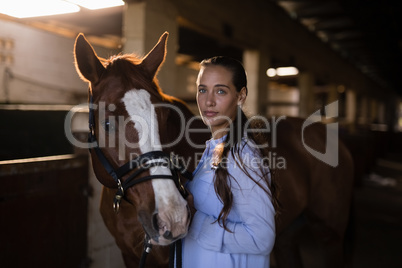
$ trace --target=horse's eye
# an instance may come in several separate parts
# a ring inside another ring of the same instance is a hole
[[[105,120],[102,124],[103,127],[106,132],[113,132],[115,130],[115,126],[114,123],[109,121],[110,120]]]

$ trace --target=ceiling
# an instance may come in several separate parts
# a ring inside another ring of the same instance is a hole
[[[294,19],[298,21],[325,43],[340,54],[344,58],[356,66],[364,73],[382,86],[393,89],[402,95],[402,15],[401,17],[402,9],[399,1],[382,0],[289,0],[271,0],[280,6]]]
[[[0,19],[12,20],[21,23],[69,37],[74,38],[81,32],[85,33],[86,37],[94,44],[98,44],[110,48],[117,48],[121,47],[122,27],[122,17],[124,6],[94,10],[87,9],[82,7],[80,11],[76,13],[65,14],[50,16],[46,16],[18,19],[0,14]]]
[[[339,53],[339,55],[357,66],[360,70],[379,84],[384,87],[390,88],[402,95],[402,8],[396,3],[399,1],[383,0],[270,0],[281,7],[294,19],[304,26],[326,44]],[[101,43],[107,47],[116,48],[121,46],[123,6],[100,10],[90,10],[83,8],[80,12],[71,14],[24,19],[18,21],[58,33],[62,32],[66,35],[73,37],[79,32],[85,32],[87,37],[92,38],[91,43]],[[0,19],[5,17],[0,15]]]

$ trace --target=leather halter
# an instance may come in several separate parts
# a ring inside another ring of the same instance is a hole
[[[177,188],[185,199],[188,195],[188,194],[181,182],[178,173],[179,171],[187,180],[192,180],[192,174],[179,164],[177,157],[172,154],[168,154],[162,151],[152,151],[143,154],[115,169],[108,160],[99,146],[95,134],[95,124],[93,104],[93,95],[90,93],[89,118],[89,134],[88,141],[91,145],[89,149],[94,151],[98,159],[109,175],[113,178],[117,185],[117,191],[114,200],[113,207],[115,212],[118,213],[120,205],[121,199],[125,197],[125,193],[127,189],[143,182],[154,179],[170,179],[174,181]],[[137,178],[140,174],[154,166],[164,166],[169,168],[172,174],[173,175],[151,175],[139,178]],[[136,169],[133,173],[128,176],[127,179],[122,182],[122,177],[126,175],[135,169]]]

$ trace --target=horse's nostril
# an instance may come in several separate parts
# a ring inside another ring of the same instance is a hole
[[[167,239],[171,240],[173,237],[171,232],[170,231],[166,231],[163,235],[164,238]]]
[[[186,205],[187,210],[187,214],[188,218],[187,218],[190,223],[191,219],[192,215],[191,210],[189,206],[190,205]]]
[[[158,231],[159,229],[158,218],[158,214],[156,213],[153,215],[152,222],[154,230]]]

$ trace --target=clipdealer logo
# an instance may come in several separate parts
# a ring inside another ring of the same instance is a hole
[[[306,129],[313,124],[322,122],[322,117],[319,109],[304,120],[301,129],[301,141],[306,151],[319,160],[333,167],[337,167],[339,163],[338,154],[338,145],[339,141],[338,132],[339,127],[338,123],[324,123],[326,130],[326,137],[325,152],[320,152],[309,146],[306,142]],[[261,145],[273,148],[278,148],[279,144],[277,143],[278,125],[282,120],[286,120],[286,116],[273,117],[269,120],[265,117],[257,115],[250,117],[246,125],[246,132],[260,131],[266,133],[270,133],[271,139],[267,144]],[[108,139],[108,147],[115,147],[120,151],[126,151],[126,146],[133,149],[139,148],[139,145],[130,143],[126,139],[125,131],[128,120],[123,118],[114,118],[118,116],[109,117],[110,122],[115,121],[114,131],[119,133],[114,133],[108,137],[99,137],[99,147],[105,147],[105,140]],[[157,104],[171,109],[178,114],[181,119],[179,124],[181,129],[179,137],[168,144],[162,144],[162,148],[170,147],[176,145],[180,139],[185,138],[192,148],[196,149],[203,148],[205,142],[193,141],[190,137],[190,133],[205,132],[210,130],[204,129],[191,129],[189,126],[193,120],[202,119],[198,116],[194,116],[189,122],[185,122],[185,117],[178,108],[169,104]],[[88,112],[88,104],[86,103],[73,107],[66,116],[64,124],[65,130],[65,134],[70,143],[79,148],[91,148],[95,145],[88,142],[83,142],[76,139],[73,134],[73,118],[77,112]],[[287,160],[277,152],[270,153],[266,159],[271,169],[287,169]],[[338,117],[338,100],[325,106],[325,120]],[[152,142],[151,128],[144,122],[140,120],[136,120],[136,124],[144,125],[141,129],[148,133],[142,133],[142,139],[151,139]],[[251,120],[258,120],[263,122],[264,128],[257,130],[249,128]],[[99,109],[99,115],[105,114],[105,109],[110,109],[105,105],[101,103],[99,105],[93,104],[92,109]],[[118,146],[115,140],[118,136],[121,141]],[[98,119],[101,121],[95,124],[101,124],[103,119]],[[259,144],[255,148],[262,148]],[[230,118],[225,119],[230,120]]]
[[[331,123],[325,124],[326,130],[326,146],[325,153],[322,153],[314,149],[307,145],[305,141],[304,130],[309,126],[317,122],[321,122],[321,117],[320,110],[318,110],[310,115],[304,122],[302,126],[302,141],[303,145],[308,152],[316,158],[321,161],[333,167],[337,167],[339,163],[338,147],[339,141],[339,123]],[[326,119],[334,118],[338,117],[338,100],[325,106]]]

